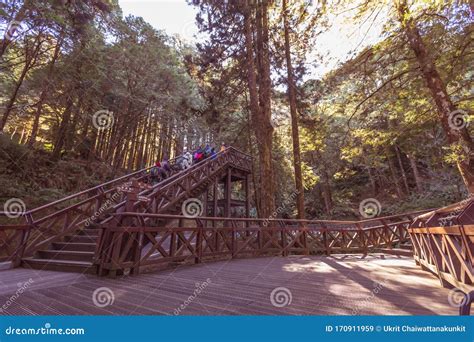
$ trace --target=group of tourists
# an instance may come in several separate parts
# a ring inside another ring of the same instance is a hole
[[[150,173],[150,184],[156,184],[165,179],[169,177],[172,171],[181,171],[185,170],[198,163],[208,158],[214,159],[218,156],[215,148],[209,144],[207,144],[203,147],[199,146],[194,152],[186,151],[183,154],[176,158],[174,165],[171,165],[167,157],[162,160],[164,161],[156,161],[155,165],[151,168]],[[225,143],[221,143],[220,152],[223,152],[227,147]]]
[[[167,158],[163,158],[165,159],[161,162],[157,160],[155,164],[150,170],[150,175],[149,173],[150,182],[151,184],[155,184],[167,178],[170,174],[172,170],[169,162]]]

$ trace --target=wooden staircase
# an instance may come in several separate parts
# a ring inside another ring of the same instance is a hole
[[[96,267],[94,264],[94,257],[100,232],[100,229],[89,228],[78,231],[70,235],[66,235],[61,242],[54,242],[46,249],[37,251],[34,256],[23,259],[22,265],[26,268],[61,271],[68,271],[92,274],[96,272]]]
[[[73,231],[55,240],[44,248],[35,251],[34,255],[22,258],[22,266],[26,268],[96,274],[97,272],[97,266],[94,260],[99,239],[102,229],[100,228],[102,224],[106,224],[112,220],[114,212],[119,212],[125,210],[125,204],[118,207],[99,222],[93,223],[84,228],[84,226],[79,226]],[[155,210],[152,209],[153,205],[148,205],[142,201],[135,203],[135,212],[151,212],[159,214],[180,214],[182,204],[184,200],[201,196],[215,181],[225,176],[228,169],[236,166],[230,161],[218,164],[213,160],[210,159],[200,163],[202,165],[193,171],[186,170],[172,175],[176,180],[171,182],[166,179],[156,186],[160,190],[158,194],[154,191],[145,191],[144,197],[148,198],[150,203],[162,202],[160,195],[168,197],[167,192],[167,188],[177,185],[183,187],[193,184],[186,193],[185,196],[181,195],[177,201],[171,201],[166,205]],[[212,171],[213,177],[208,177],[202,178],[202,169],[212,162]],[[201,179],[197,180],[199,171]],[[224,154],[217,158],[224,158]],[[221,166],[217,170],[215,165]],[[168,222],[161,222],[165,226]]]

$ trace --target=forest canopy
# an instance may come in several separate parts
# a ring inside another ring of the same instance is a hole
[[[474,156],[473,131],[474,86],[473,8],[461,1],[354,1],[187,0],[197,11],[196,23],[204,38],[193,44],[152,26],[139,17],[123,15],[116,0],[13,0],[0,3],[0,113],[2,136],[0,140],[2,184],[15,178],[15,187],[3,187],[2,199],[26,195],[16,193],[18,184],[28,194],[46,187],[61,187],[60,183],[50,184],[47,173],[56,168],[69,170],[67,163],[89,167],[97,176],[91,183],[146,166],[206,143],[227,144],[250,154],[253,160],[252,205],[260,217],[268,217],[279,208],[283,217],[333,218],[360,217],[359,203],[366,198],[377,198],[385,214],[437,207],[460,200],[474,192]],[[384,18],[383,31],[378,41],[362,47],[321,77],[314,77],[313,67],[324,62],[320,42],[321,35],[331,28],[333,16],[349,11],[352,25],[356,27]],[[81,191],[86,184],[73,180],[65,192]],[[28,168],[27,177],[17,169]],[[34,167],[44,165],[40,174]]]

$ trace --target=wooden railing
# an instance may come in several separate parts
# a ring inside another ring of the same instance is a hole
[[[30,225],[25,224],[23,225],[17,225],[10,224],[0,226],[0,262],[11,262],[15,266],[19,265],[23,254],[26,247],[31,229],[30,230]]]
[[[132,207],[133,212],[160,213],[164,213],[178,207],[181,202],[188,198],[200,195],[200,187],[206,187],[224,175],[227,170],[226,166],[232,167],[235,170],[241,170],[249,173],[251,170],[251,157],[235,148],[230,147],[223,151],[218,153],[215,157],[206,159],[186,170],[177,174],[175,177],[170,177],[151,188],[138,193],[141,198],[146,197],[148,201],[136,201]],[[113,218],[111,217],[101,223],[106,224]]]
[[[115,275],[130,272],[134,274],[175,262],[193,262],[198,263],[204,260],[228,258],[253,257],[267,255],[318,254],[367,253],[383,248],[392,248],[398,244],[409,241],[407,229],[415,213],[391,216],[361,221],[288,220],[240,218],[225,218],[203,217],[189,218],[182,216],[127,212],[115,214],[117,224],[104,225],[96,257],[100,275]],[[167,221],[172,223],[165,227],[150,225],[155,221]]]
[[[413,244],[415,261],[424,268],[436,274],[443,286],[453,286],[458,288],[467,293],[474,290],[474,274],[473,270],[474,266],[474,225],[457,225],[459,226],[442,227],[408,228]]]
[[[148,167],[75,194],[66,197],[43,206],[27,211],[14,220],[8,218],[9,213],[0,212],[0,240],[0,261],[18,261],[24,256],[28,256],[71,233],[83,228],[89,224],[101,224],[110,221],[111,213],[123,211],[126,203],[126,194],[123,190],[131,180],[144,181],[148,176],[147,172],[151,168]],[[237,168],[250,168],[250,157],[234,148],[230,147],[224,151],[219,153],[213,158],[206,159],[184,171],[173,171],[167,179],[153,186],[145,188],[139,195],[151,199],[147,202],[137,202],[135,206],[137,211],[157,212],[169,208],[170,203],[175,204],[174,198],[181,200],[184,195],[182,189],[187,187],[186,193],[194,186],[216,172],[219,167],[229,164]],[[23,233],[23,237],[19,238]]]
[[[463,292],[464,298],[458,303],[451,303],[459,306],[461,315],[469,315],[471,304],[474,300],[474,200],[472,196],[462,201],[417,217],[413,222],[408,230],[413,244],[415,261],[424,269],[433,273],[438,277],[442,286],[455,288],[453,293]]]

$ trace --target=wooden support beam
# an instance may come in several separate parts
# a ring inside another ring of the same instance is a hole
[[[224,217],[231,217],[231,195],[232,187],[231,189],[232,181],[232,171],[230,167],[227,172],[227,175],[225,181],[225,190],[224,192],[225,194],[224,199],[225,197]]]
[[[244,182],[245,200],[245,217],[249,218],[250,216],[250,203],[249,184],[249,175],[247,175]],[[248,223],[247,226],[248,228]]]
[[[207,187],[204,193],[204,200],[203,213],[202,215],[207,217],[208,215],[209,217],[208,209],[209,191]],[[207,221],[204,221],[204,227],[207,227]]]

